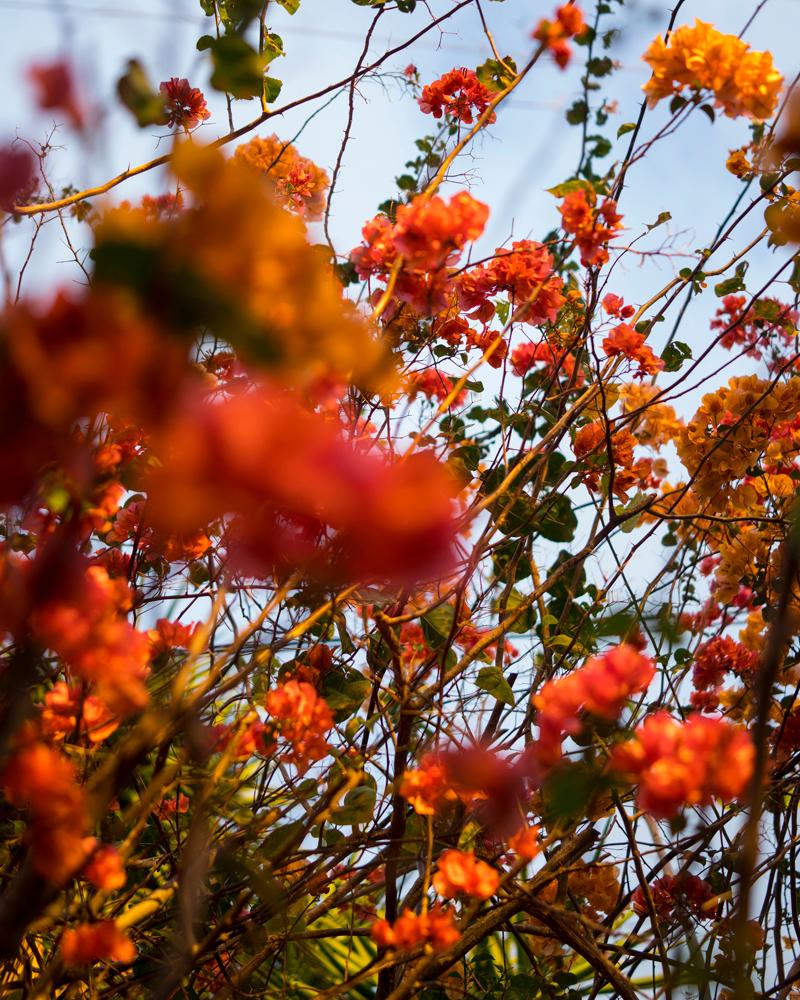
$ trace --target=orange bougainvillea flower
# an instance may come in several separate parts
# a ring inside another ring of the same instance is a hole
[[[655,375],[664,368],[664,361],[656,356],[646,343],[644,334],[638,332],[626,323],[621,323],[603,340],[603,349],[608,357],[622,356],[627,358],[638,366],[634,377],[643,378],[648,375]]]
[[[152,658],[176,649],[184,649],[188,647],[195,633],[200,627],[200,623],[183,623],[162,618],[157,621],[155,627],[147,632],[147,637],[150,644],[150,654]]]
[[[264,137],[255,137],[237,148],[234,157],[237,161],[248,163],[266,175],[275,186],[282,202],[287,207],[311,220],[321,218],[325,208],[327,193],[330,183],[327,173],[307,158],[300,155],[295,146],[290,143],[282,141],[275,135]]]
[[[533,38],[544,43],[560,68],[564,69],[570,61],[572,50],[568,43],[569,39],[584,34],[587,28],[581,8],[574,4],[566,4],[557,8],[554,20],[541,19],[533,33]]]
[[[492,92],[479,81],[474,71],[464,68],[451,70],[439,79],[424,87],[418,102],[423,113],[430,114],[439,119],[443,114],[467,124],[473,124],[474,117],[479,117],[485,112],[493,97]],[[497,118],[493,111],[486,120],[486,124],[492,124]]]
[[[84,842],[87,853],[92,856],[83,871],[82,876],[98,888],[108,891],[121,888],[125,885],[127,878],[125,868],[118,850],[110,845],[98,845],[94,838],[87,838]]]
[[[302,775],[312,762],[320,760],[329,753],[330,747],[325,737],[334,724],[333,714],[325,700],[308,683],[291,680],[268,692],[265,707],[278,733],[291,746],[284,758],[293,763]]]
[[[561,678],[547,682],[533,700],[538,712],[539,739],[536,748],[536,759],[546,768],[558,762],[561,756],[561,745],[566,735],[576,735],[582,727],[581,715],[585,712],[610,721],[616,719],[628,700],[635,694],[646,691],[655,673],[655,665],[652,659],[643,655],[632,645],[624,644],[587,661],[584,666]]]
[[[372,926],[372,937],[380,948],[392,948],[408,952],[421,944],[429,944],[434,951],[444,951],[460,938],[460,932],[457,928],[452,910],[444,909],[438,904],[424,913],[416,914],[407,908],[392,926],[384,919],[376,920]]]
[[[97,696],[112,711],[120,715],[128,715],[145,707],[148,701],[145,680],[148,674],[149,653],[147,637],[132,627],[126,616],[132,605],[132,594],[125,580],[110,578],[106,570],[99,565],[90,565],[75,578],[73,587],[67,589],[63,596],[43,603],[31,615],[31,629],[38,642],[56,652],[69,666],[74,673],[94,685]]]
[[[167,122],[169,126],[182,128],[188,131],[194,128],[209,118],[211,114],[207,107],[204,95],[198,88],[191,87],[187,79],[173,77],[160,84],[160,91],[164,99]]]
[[[70,686],[60,680],[46,695],[40,719],[43,734],[60,739],[68,738],[77,732],[87,737],[92,744],[101,743],[119,728],[120,720],[101,699],[93,695],[85,693],[80,686]]]
[[[744,115],[757,120],[767,119],[774,113],[783,82],[782,76],[774,67],[770,53],[753,51],[746,42],[734,35],[724,34],[708,23],[696,19],[694,25],[683,25],[671,31],[666,42],[663,36],[658,36],[642,57],[654,74],[643,88],[651,108],[661,100],[687,88],[696,91],[709,91],[714,95],[715,103],[729,118]]]
[[[583,381],[583,373],[579,371],[575,375],[576,359],[573,353],[554,347],[544,340],[537,343],[527,342],[517,345],[511,352],[511,365],[513,373],[520,377],[524,377],[534,366],[541,364],[545,372],[552,378],[562,378],[570,381],[575,377],[575,384],[580,385]]]
[[[407,770],[403,775],[399,789],[400,793],[411,805],[419,815],[433,815],[448,802],[458,801],[458,796],[451,786],[451,778],[444,763],[437,754],[428,754],[421,760],[419,768]]]
[[[579,250],[582,263],[586,266],[601,266],[608,261],[608,243],[621,227],[622,216],[617,213],[615,200],[606,197],[598,208],[594,191],[581,187],[565,195],[560,210],[562,217],[562,225],[565,231],[574,235],[576,244]]]
[[[103,960],[129,965],[135,960],[137,953],[135,945],[114,920],[107,920],[99,922],[83,924],[65,931],[61,939],[60,950],[65,964],[72,966],[89,964]]]
[[[750,734],[720,718],[694,714],[683,724],[663,710],[649,717],[637,729],[633,739],[615,748],[611,761],[612,769],[639,783],[638,806],[658,818],[671,819],[686,805],[709,805],[716,797],[727,803],[740,797],[747,788],[753,770],[755,751]]]
[[[524,826],[508,839],[508,847],[523,860],[531,860],[537,856],[541,850],[539,838],[539,826],[534,826],[530,827]]]
[[[31,820],[29,833],[34,869],[54,885],[61,885],[82,867],[88,854],[86,838],[89,824],[85,794],[74,766],[64,754],[38,741],[32,741],[20,746],[7,761],[0,775],[0,783],[9,802],[16,807],[27,809]]]
[[[433,876],[433,886],[438,894],[447,898],[453,898],[459,895],[467,895],[482,900],[487,899],[497,891],[500,881],[500,875],[496,870],[486,863],[477,859],[473,853],[456,850],[446,850],[439,859],[437,872]]]
[[[441,403],[450,396],[454,387],[454,383],[451,378],[435,368],[431,367],[419,372],[410,373],[406,379],[406,390],[410,400],[415,399],[418,395],[422,395],[429,400],[434,399]],[[468,394],[466,389],[462,388],[453,398],[450,402],[450,407],[458,408],[464,405]]]
[[[438,196],[417,196],[410,204],[398,206],[396,223],[393,236],[394,246],[411,269],[424,271],[436,271],[454,258],[468,243],[478,239],[482,233],[489,215],[488,206],[478,201],[466,192],[459,192],[452,196],[448,204]]]

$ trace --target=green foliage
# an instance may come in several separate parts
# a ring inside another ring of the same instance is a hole
[[[269,57],[260,54],[240,35],[233,33],[216,38],[209,35],[202,36],[197,42],[198,51],[209,51],[212,60],[213,70],[211,77],[211,83],[214,88],[239,99],[250,99],[261,96],[263,87],[265,70],[270,61]],[[273,81],[271,91],[276,97],[279,90],[279,81]]]
[[[143,65],[137,59],[130,59],[127,64],[126,71],[117,83],[117,92],[122,103],[133,115],[141,128],[156,125],[164,125],[167,121],[163,96],[154,87]]]
[[[488,693],[498,701],[512,707],[516,704],[512,689],[499,667],[483,667],[478,673],[475,683],[478,688]]]

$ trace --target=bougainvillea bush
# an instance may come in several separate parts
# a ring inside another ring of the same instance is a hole
[[[272,66],[285,49],[272,24],[315,0],[203,0],[196,79],[151,80],[143,60],[120,67],[115,101],[153,141],[152,158],[90,188],[53,186],[63,146],[91,147],[99,103],[68,58],[32,64],[23,86],[58,127],[43,144],[25,120],[0,149],[3,309],[0,319],[0,984],[5,997],[374,998],[784,998],[800,995],[797,779],[800,755],[800,528],[794,499],[800,482],[800,193],[800,106],[770,53],[716,27],[674,8],[641,54],[649,74],[632,122],[614,120],[615,36],[630,15],[622,0],[535,10],[542,4],[396,0],[338,0],[343,24],[369,25],[351,75],[309,95],[284,98]],[[505,238],[488,243],[475,157],[517,99],[557,73],[571,74],[579,97],[565,112],[581,153],[574,170],[549,189],[550,210],[508,222]],[[711,167],[738,192],[722,217],[693,219],[696,243],[681,237],[680,199],[664,211],[662,189],[648,227],[626,221],[626,194],[670,167],[678,134],[697,125],[736,135],[738,145]],[[401,102],[418,120],[416,151],[390,150],[400,172],[362,218],[336,221],[350,243],[335,245],[330,224],[340,172],[376,169],[350,158],[363,81],[384,73],[387,115]],[[417,44],[447,46],[465,17],[480,23],[483,61],[428,79],[414,64]],[[350,111],[323,163],[313,162],[282,116],[297,107],[314,116],[337,94]],[[43,225],[59,226],[69,261],[40,268],[51,280],[23,281]],[[492,21],[513,6],[520,25],[511,55],[497,49]],[[646,260],[649,289],[631,301],[624,275]]]

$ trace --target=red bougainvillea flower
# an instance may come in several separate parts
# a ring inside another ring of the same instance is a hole
[[[197,88],[191,87],[187,79],[174,77],[160,84],[160,91],[164,99],[167,122],[170,127],[179,127],[188,131],[196,127],[211,116],[202,92]]]
[[[710,918],[714,916],[714,908],[705,906],[715,897],[709,883],[695,875],[685,874],[676,876],[668,875],[655,880],[649,888],[656,914],[661,920],[668,920],[683,911],[700,918]],[[643,888],[639,885],[631,897],[631,904],[635,912],[641,915],[650,914]]]
[[[602,299],[601,304],[605,312],[616,318],[623,319],[627,319],[634,315],[636,309],[631,305],[625,305],[623,298],[613,293],[607,293]]]
[[[460,933],[455,923],[453,912],[436,904],[425,913],[417,914],[407,908],[391,926],[384,918],[374,922],[371,929],[372,937],[380,948],[392,948],[408,952],[421,944],[429,944],[435,952],[446,950],[460,938]]]
[[[582,11],[576,4],[565,4],[557,9],[553,21],[542,19],[537,26],[533,33],[533,38],[544,43],[560,68],[565,69],[571,58],[571,47],[568,43],[569,39],[583,34],[587,28]]]
[[[89,964],[103,960],[129,965],[136,959],[137,951],[136,946],[114,920],[107,920],[83,925],[65,931],[61,940],[60,951],[65,964],[72,966]]]
[[[467,895],[481,900],[488,899],[497,891],[500,881],[499,873],[489,865],[475,857],[472,852],[463,852],[455,849],[445,851],[439,859],[437,872],[433,876],[433,885],[437,893],[446,898],[453,898],[459,895]]]
[[[518,345],[511,351],[511,363],[513,374],[523,378],[535,365],[540,364],[550,377],[561,378],[571,382],[574,378],[576,385],[581,385],[584,379],[583,373],[579,371],[575,375],[576,359],[572,353],[553,346],[543,339],[537,343],[527,342]]]
[[[717,636],[700,646],[697,652],[692,674],[693,683],[698,692],[719,686],[722,682],[725,674],[731,672],[743,679],[753,681],[759,666],[759,655],[728,636]]]
[[[0,148],[0,210],[11,211],[15,205],[24,203],[31,198],[37,187],[35,174],[36,160],[32,151],[18,143]]]
[[[441,403],[450,396],[454,387],[454,383],[449,376],[432,367],[409,375],[405,382],[407,392],[410,399],[415,399],[418,395],[422,395],[429,400],[434,399]],[[455,408],[463,406],[468,394],[466,389],[462,388],[453,398],[449,405]]]
[[[493,97],[493,93],[479,81],[474,71],[466,68],[457,68],[450,71],[440,78],[424,87],[418,103],[423,113],[432,114],[436,119],[441,118],[443,114],[467,124],[473,124],[474,117],[479,117],[486,111]],[[487,125],[493,123],[497,118],[493,111],[486,121]]]
[[[333,714],[325,700],[308,683],[291,680],[268,692],[266,697],[265,708],[281,737],[291,746],[284,758],[295,764],[300,774],[304,774],[312,762],[320,760],[328,754],[330,747],[325,737],[334,724]]]
[[[147,637],[135,629],[127,620],[127,612],[131,609],[133,596],[125,580],[110,578],[106,570],[98,565],[89,565],[74,580],[62,595],[42,604],[34,610],[30,620],[33,634],[42,645],[55,651],[77,675],[94,685],[97,696],[114,712],[120,715],[128,715],[145,707],[148,701],[145,680],[149,671],[149,653]]]
[[[536,748],[536,758],[545,768],[554,764],[561,758],[561,744],[566,735],[576,735],[582,727],[581,714],[585,712],[611,721],[616,718],[632,695],[646,691],[655,673],[655,663],[630,645],[624,644],[588,661],[584,666],[561,678],[547,682],[533,700],[538,712],[539,739]]]
[[[86,118],[79,99],[73,71],[67,61],[57,60],[51,63],[36,64],[30,67],[27,75],[34,88],[37,104],[43,110],[51,110],[63,112],[67,117],[71,125],[78,130],[82,130],[86,123]]]
[[[684,805],[709,805],[716,797],[727,803],[738,798],[746,789],[752,774],[755,752],[750,733],[720,718],[694,714],[683,724],[662,710],[649,717],[637,729],[633,739],[614,749],[611,761],[612,769],[639,783],[638,806],[658,818],[668,819],[675,816]]]

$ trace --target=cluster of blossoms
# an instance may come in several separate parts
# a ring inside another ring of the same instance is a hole
[[[433,877],[433,886],[438,894],[449,899],[462,895],[482,900],[488,899],[497,891],[500,881],[499,873],[487,863],[477,859],[472,852],[465,852],[452,849],[444,852],[439,858],[437,870]]]
[[[325,700],[317,693],[312,685],[303,681],[290,680],[267,693],[265,707],[276,733],[289,744],[290,748],[284,759],[295,764],[299,774],[304,774],[310,763],[321,759],[326,756],[330,749],[326,736],[334,724],[333,714]]]
[[[374,922],[371,929],[372,937],[380,948],[392,948],[402,951],[410,951],[422,944],[429,945],[433,951],[445,951],[461,937],[455,922],[453,911],[436,905],[419,915],[410,910],[405,910],[392,925],[383,918]]]
[[[510,248],[497,247],[494,257],[488,262],[468,269],[459,278],[457,288],[458,304],[465,313],[486,323],[496,311],[490,297],[503,293],[508,295],[516,321],[537,325],[554,322],[564,302],[562,279],[553,273],[553,257],[544,245],[532,240],[513,241]]]
[[[726,673],[733,673],[744,679],[752,681],[758,670],[759,656],[744,645],[728,636],[718,636],[701,645],[696,654],[692,675],[694,687],[700,691],[720,685]]]
[[[616,202],[610,198],[605,198],[598,207],[594,190],[581,187],[566,194],[560,207],[562,226],[566,232],[572,234],[580,254],[582,265],[600,267],[608,261],[608,243],[621,228],[622,216],[618,214]]]
[[[711,330],[719,333],[719,340],[722,346],[727,348],[742,347],[749,357],[760,359],[771,346],[780,359],[778,363],[785,363],[785,350],[797,336],[797,329],[800,318],[796,309],[773,298],[763,298],[753,305],[747,307],[747,298],[743,295],[730,294],[724,297],[710,324]]]
[[[152,524],[161,532],[182,534],[231,514],[226,536],[229,557],[245,571],[263,577],[282,564],[302,565],[323,577],[335,578],[354,573],[368,577],[409,578],[418,572],[420,554],[427,553],[431,574],[449,563],[453,533],[451,501],[455,486],[449,474],[431,455],[421,452],[394,464],[378,454],[362,453],[342,437],[337,426],[322,415],[310,412],[296,396],[265,387],[214,402],[191,396],[154,439],[154,447],[165,462],[148,480]]]
[[[646,691],[655,673],[655,663],[631,645],[624,644],[587,661],[585,665],[564,677],[547,682],[533,700],[538,712],[539,737],[536,746],[536,757],[542,766],[551,767],[560,760],[563,740],[580,732],[584,724],[583,715],[588,714],[609,721],[615,720],[633,695]]]
[[[537,26],[533,33],[533,38],[543,43],[551,54],[560,68],[566,68],[570,60],[572,52],[569,40],[582,35],[586,32],[587,28],[582,11],[575,3],[561,5],[557,10],[553,20],[542,19]]]
[[[449,271],[458,261],[467,244],[477,239],[482,233],[489,214],[488,207],[465,192],[458,192],[447,203],[438,196],[418,195],[409,204],[398,206],[394,224],[386,215],[378,215],[366,224],[362,231],[365,243],[351,251],[351,259],[361,279],[374,278],[387,282],[391,273],[398,268],[393,296],[400,302],[409,304],[420,316],[432,316],[441,312],[448,306],[453,294],[453,280]]]
[[[576,371],[577,362],[574,354],[567,350],[562,350],[545,340],[537,342],[525,342],[514,347],[510,356],[511,367],[514,374],[521,378],[527,375],[534,366],[540,365],[550,378],[563,378],[566,382],[581,385],[584,380],[584,375],[579,369]]]
[[[198,88],[192,87],[187,79],[173,77],[160,84],[160,92],[164,100],[165,112],[167,123],[170,127],[177,127],[190,131],[208,119],[210,115],[204,95]]]
[[[584,425],[576,432],[572,445],[575,457],[587,463],[583,478],[586,487],[595,492],[601,489],[605,477],[609,477],[609,465],[613,466],[613,484],[609,483],[609,487],[614,494],[625,500],[631,489],[658,484],[653,461],[647,458],[635,458],[634,449],[638,443],[637,439],[628,428],[612,431],[603,420],[595,420]]]
[[[474,71],[466,68],[456,68],[424,87],[418,103],[423,113],[431,114],[438,119],[444,115],[469,125],[473,123],[474,117],[480,117],[487,109],[493,98],[492,92],[479,81]],[[493,124],[497,117],[493,111],[486,119],[486,124]]]
[[[688,913],[701,919],[713,917],[713,909],[707,905],[714,897],[713,891],[709,883],[695,875],[683,874],[678,876],[666,875],[656,880],[649,887],[654,910],[658,919],[667,922],[684,913]],[[635,913],[647,916],[650,912],[644,891],[640,885],[632,894],[631,903]]]
[[[327,173],[307,158],[300,155],[295,146],[290,143],[283,142],[275,135],[264,137],[255,137],[235,150],[234,159],[251,165],[267,176],[275,186],[281,201],[286,207],[311,220],[321,218],[325,208],[327,193],[330,183]]]
[[[753,375],[731,377],[727,385],[703,397],[700,407],[676,439],[678,455],[693,478],[692,490],[700,499],[718,504],[732,497],[757,499],[760,478],[745,483],[748,472],[761,461],[767,473],[776,472],[785,464],[792,465],[798,450],[795,431],[790,429],[800,410],[800,377],[776,382]],[[780,495],[784,493],[777,475],[769,487]]]
[[[102,959],[126,965],[133,963],[137,955],[137,949],[128,936],[113,919],[83,924],[65,931],[61,940],[60,951],[65,964],[72,966],[91,964]]]
[[[696,92],[712,92],[716,105],[730,117],[745,115],[757,120],[768,119],[775,110],[783,81],[781,74],[775,69],[770,53],[751,50],[747,43],[736,36],[720,32],[710,24],[696,19],[694,25],[683,25],[671,31],[667,39],[658,35],[642,57],[654,74],[643,88],[651,108],[662,99],[679,93],[687,88]]]
[[[603,349],[609,358],[622,356],[638,366],[633,377],[638,378],[656,374],[664,368],[664,361],[656,356],[645,340],[645,336],[626,323],[621,323],[603,340]]]
[[[725,802],[736,800],[746,789],[752,775],[755,750],[749,733],[717,717],[693,715],[683,724],[662,710],[646,719],[636,730],[634,738],[615,748],[610,762],[614,770],[639,783],[638,806],[658,818],[671,819],[686,805],[703,806],[718,798]]]

